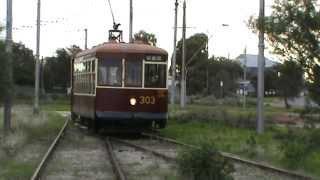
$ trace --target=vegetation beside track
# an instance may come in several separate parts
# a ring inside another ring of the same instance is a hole
[[[0,123],[0,180],[11,179],[27,179],[31,177],[41,159],[64,123],[65,118],[54,112],[50,111],[43,111],[38,115],[33,115],[32,108],[26,105],[21,105],[13,107],[12,126],[12,130],[5,138],[3,134],[2,123]],[[0,122],[4,122],[3,121],[2,110],[0,113]]]
[[[219,150],[236,154],[242,157],[258,161],[263,161],[276,166],[309,174],[320,177],[320,173],[317,168],[320,167],[320,143],[316,143],[320,140],[320,129],[315,129],[310,126],[306,128],[301,127],[285,126],[276,124],[272,121],[276,116],[286,111],[282,109],[270,107],[266,107],[266,129],[265,133],[261,135],[257,135],[255,131],[255,109],[252,107],[244,111],[242,108],[231,106],[209,106],[191,105],[182,110],[177,107],[172,107],[169,116],[169,120],[167,128],[161,131],[162,135],[172,138],[176,138],[177,140],[196,145],[204,141],[213,142]]]

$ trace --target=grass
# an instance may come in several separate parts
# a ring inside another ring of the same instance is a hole
[[[211,106],[191,105],[182,110],[176,106],[170,107],[169,120],[167,128],[161,131],[161,134],[168,137],[175,138],[180,141],[197,145],[202,141],[214,142],[217,148],[222,151],[236,154],[254,160],[267,162],[273,165],[280,167],[288,168],[287,164],[285,160],[283,150],[280,148],[283,142],[279,137],[289,131],[286,127],[280,127],[270,122],[273,116],[289,111],[280,108],[266,107],[267,126],[265,133],[261,135],[257,135],[252,125],[254,126],[255,121],[255,110],[253,107],[246,110],[238,107],[218,106]],[[317,168],[320,167],[320,152],[316,151],[306,155],[306,159],[300,164],[296,170],[320,177],[320,173]],[[247,114],[252,114],[253,121],[244,121]],[[309,131],[301,128],[294,130],[297,131]],[[226,123],[226,121],[231,121],[231,123]]]
[[[31,164],[26,162],[20,162],[9,160],[6,162],[4,162],[0,163],[5,165],[5,166],[1,168],[3,172],[1,175],[0,180],[11,179],[20,179],[29,178],[32,174],[33,173],[36,166],[35,164]]]
[[[12,115],[12,128],[10,133],[5,137],[3,137],[3,128],[0,129],[0,180],[9,179],[29,179],[42,157],[62,126],[65,119],[55,112],[43,111],[38,115],[33,115],[31,106],[19,105],[13,108]]]
[[[47,102],[49,101],[43,101],[41,104],[41,109],[47,111],[69,111],[71,110],[70,103],[70,99],[66,98],[59,98],[54,100]]]

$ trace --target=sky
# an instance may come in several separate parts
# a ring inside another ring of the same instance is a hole
[[[257,16],[259,8],[259,0],[224,0],[220,1],[214,0],[186,0],[187,4],[187,37],[189,37],[196,33],[207,33],[209,38],[209,55],[222,56],[233,58],[244,52],[244,48],[247,47],[247,54],[258,54],[258,36],[249,30],[246,23],[251,15]],[[88,48],[108,41],[108,30],[112,28],[113,23],[111,13],[108,4],[108,0],[41,0],[41,33],[40,56],[53,56],[57,48],[62,48],[69,47],[74,44],[84,48],[84,29],[88,28]],[[133,0],[134,14],[133,33],[143,30],[155,34],[158,41],[157,46],[167,50],[170,56],[173,50],[174,14],[174,0]],[[37,0],[13,0],[13,40],[24,44],[35,52],[36,46],[36,14]],[[129,0],[110,0],[113,10],[116,22],[123,24],[119,27],[124,31],[124,40],[128,43],[129,29]],[[6,18],[6,0],[0,0],[0,24],[5,26]],[[179,0],[178,19],[178,26],[182,27],[182,0]],[[265,0],[266,6],[266,15],[270,14],[270,7],[274,0]],[[182,29],[178,28],[178,41],[182,36]],[[273,58],[267,47],[265,52],[267,57]],[[5,39],[5,32],[0,33],[0,39]],[[222,24],[228,24],[228,26],[222,26]]]

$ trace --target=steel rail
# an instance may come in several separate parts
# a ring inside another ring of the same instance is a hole
[[[263,170],[267,170],[271,171],[275,173],[282,174],[295,178],[306,180],[312,180],[317,178],[315,178],[310,176],[299,174],[295,172],[290,171],[272,166],[271,165],[263,164],[250,160],[244,159],[232,154],[223,152],[219,152],[223,155],[222,156],[233,161],[244,164],[252,166],[257,167]],[[142,135],[147,137],[157,139],[166,142],[178,145],[183,146],[190,148],[199,148],[199,147],[192,145],[186,144],[170,138],[167,138],[152,134],[146,133],[142,133]]]
[[[178,161],[175,159],[177,158],[170,157],[161,153],[158,152],[151,149],[140,146],[136,144],[131,143],[123,140],[121,140],[117,138],[109,138],[113,141],[130,146],[136,149],[138,149],[145,152],[148,152],[163,159],[167,161],[174,162]]]
[[[41,172],[46,164],[48,159],[52,154],[58,143],[66,129],[68,125],[69,121],[69,119],[67,119],[57,136],[53,142],[50,146],[48,150],[42,159],[36,170],[30,180],[35,180],[39,179]]]
[[[113,151],[113,147],[111,143],[109,138],[107,137],[105,141],[108,153],[111,160],[111,163],[113,167],[113,170],[115,174],[116,175],[118,180],[127,180],[127,177],[126,177],[124,172],[121,167],[119,162],[117,160]]]

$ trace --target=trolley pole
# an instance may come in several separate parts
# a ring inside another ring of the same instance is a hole
[[[264,0],[260,0],[259,20],[259,47],[258,69],[258,95],[257,114],[257,125],[256,130],[258,134],[262,134],[264,131],[264,108],[263,104],[264,100],[264,69],[265,65],[264,48],[264,15],[265,11],[264,6],[265,8],[265,2]]]
[[[178,6],[179,5],[178,0],[176,0],[175,3],[175,9],[174,26],[174,46],[172,59],[171,68],[172,72],[172,76],[171,93],[171,104],[174,105],[175,103],[175,93],[176,89],[175,85],[176,81],[176,49],[177,33],[177,22]]]
[[[12,0],[7,0],[7,12],[6,31],[6,51],[8,55],[7,60],[7,73],[8,83],[8,87],[5,93],[4,104],[4,132],[6,135],[11,128],[11,120],[12,100],[12,94],[13,82],[12,63]]]
[[[186,39],[186,1],[184,1],[183,6],[183,23],[182,40],[182,61],[181,72],[182,70],[181,82],[180,103],[181,108],[184,108],[186,104],[185,100],[186,96],[186,69],[185,65],[186,55],[186,47],[185,43]]]
[[[85,33],[85,50],[89,49],[88,48],[87,44],[88,42],[88,29],[86,28],[84,29]]]
[[[130,0],[130,18],[129,33],[129,42],[132,43],[133,43],[133,4],[132,0]]]
[[[40,58],[40,20],[41,0],[38,0],[37,7],[37,26],[36,43],[37,41],[36,50],[36,58],[35,75],[35,91],[34,108],[34,114],[38,114],[39,112],[39,84],[40,78],[39,79],[40,66],[40,62],[39,64]]]

